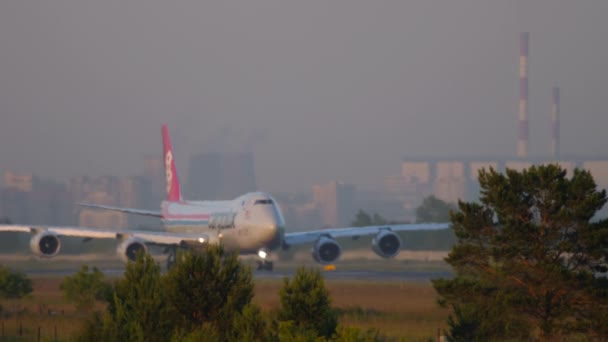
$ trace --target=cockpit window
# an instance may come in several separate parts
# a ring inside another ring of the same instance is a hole
[[[259,199],[261,200],[256,200],[254,204],[254,205],[263,204],[273,204],[273,200],[269,199]]]

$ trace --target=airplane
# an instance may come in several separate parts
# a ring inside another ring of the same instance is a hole
[[[101,229],[82,227],[23,225],[0,225],[0,232],[22,232],[32,234],[29,247],[33,253],[44,258],[52,258],[59,253],[61,245],[61,237],[82,237],[86,241],[93,239],[118,239],[117,254],[126,262],[135,260],[140,251],[148,252],[148,246],[163,246],[167,255],[167,268],[173,267],[178,249],[203,249],[207,246],[221,244],[227,252],[235,251],[242,255],[258,255],[258,270],[272,270],[273,264],[269,257],[271,252],[303,244],[312,244],[312,257],[318,263],[324,265],[332,264],[338,260],[343,250],[337,239],[349,237],[356,239],[362,236],[372,236],[372,250],[379,256],[386,259],[395,257],[399,252],[402,243],[397,231],[437,230],[449,228],[449,223],[432,223],[391,225],[321,229],[297,232],[285,232],[286,224],[277,201],[269,194],[261,191],[247,193],[232,200],[220,201],[198,201],[184,200],[182,197],[167,125],[163,124],[161,130],[162,134],[166,189],[166,199],[162,201],[160,211],[127,208],[85,203],[79,203],[85,207],[156,217],[161,220],[164,230],[160,231]]]

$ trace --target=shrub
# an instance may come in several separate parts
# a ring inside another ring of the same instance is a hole
[[[324,281],[322,276],[318,270],[299,268],[292,280],[285,278],[283,286],[280,291],[280,301],[281,305],[278,314],[278,318],[280,322],[287,322],[291,321],[299,330],[307,330],[316,333],[317,335],[329,338],[336,332],[337,322],[337,313],[331,306],[331,300],[328,292],[324,286]]]
[[[33,291],[32,284],[31,280],[24,274],[20,272],[13,270],[3,266],[0,266],[0,298],[5,298],[16,299],[21,298],[29,294]]]
[[[111,285],[105,282],[103,273],[94,266],[91,270],[85,264],[75,275],[66,277],[60,286],[60,288],[63,292],[66,299],[75,304],[78,311],[88,311],[92,309],[96,300],[108,299],[111,295]]]

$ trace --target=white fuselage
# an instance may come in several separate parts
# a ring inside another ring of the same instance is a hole
[[[188,201],[172,202],[164,201],[161,206],[162,210],[162,223],[168,231],[195,234],[200,234],[211,244],[221,243],[227,251],[238,251],[242,253],[256,253],[262,249],[273,250],[280,246],[283,239],[285,223],[281,211],[276,202],[270,195],[260,192],[253,192],[241,196],[233,200],[227,201]]]

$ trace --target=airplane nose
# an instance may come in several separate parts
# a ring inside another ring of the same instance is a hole
[[[271,236],[271,240],[268,246],[272,249],[275,249],[279,247],[283,239],[284,229],[284,223],[281,215],[277,213],[276,208],[269,216],[268,234]]]

